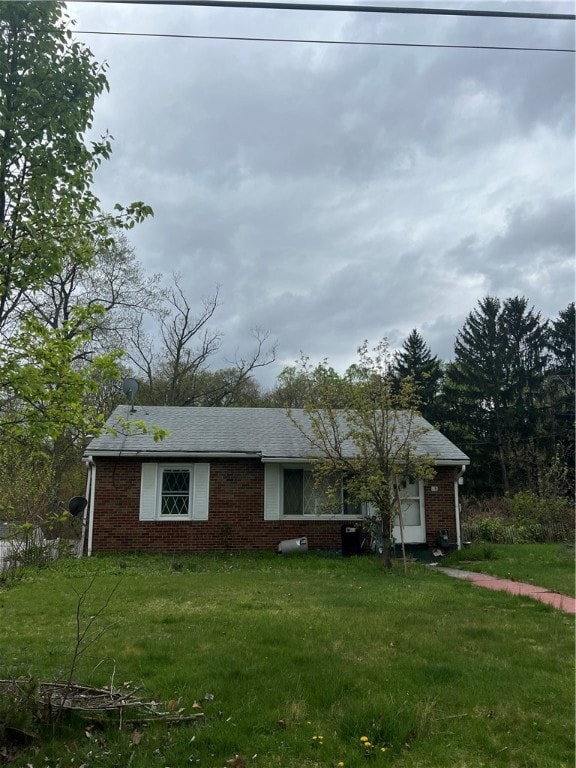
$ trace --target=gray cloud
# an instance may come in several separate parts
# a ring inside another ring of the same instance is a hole
[[[97,104],[96,129],[109,128],[116,138],[113,158],[98,172],[97,189],[105,205],[140,198],[153,205],[156,217],[131,233],[137,254],[149,271],[181,272],[191,299],[200,299],[220,284],[222,304],[216,322],[225,335],[224,356],[249,343],[249,328],[264,325],[278,339],[280,363],[294,362],[300,351],[344,365],[350,361],[359,342],[387,336],[396,346],[417,326],[438,355],[449,358],[458,328],[481,296],[525,294],[546,316],[554,316],[573,298],[574,212],[574,60],[567,54],[408,48],[381,48],[98,37],[88,40],[98,59],[109,59],[111,93]],[[81,6],[79,27],[187,33],[341,38],[461,44],[574,47],[573,24],[487,20],[201,9],[107,7]],[[565,3],[527,3],[526,8],[567,9]]]

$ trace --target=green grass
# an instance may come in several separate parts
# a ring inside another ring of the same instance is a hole
[[[392,573],[383,573],[373,558],[331,558],[312,555],[288,557],[270,555],[179,557],[181,570],[174,570],[171,557],[127,557],[120,568],[118,558],[62,561],[50,569],[32,572],[0,594],[0,663],[4,676],[32,675],[45,680],[65,677],[73,644],[77,596],[96,573],[95,583],[87,596],[84,616],[94,615],[118,581],[119,586],[98,624],[109,629],[82,658],[74,679],[93,685],[132,683],[145,686],[146,696],[157,701],[179,700],[189,714],[198,702],[206,716],[199,722],[172,727],[160,723],[138,728],[144,735],[136,745],[128,728],[119,730],[117,719],[102,732],[74,721],[44,735],[43,743],[25,751],[10,765],[56,768],[84,766],[181,768],[188,765],[221,768],[239,754],[250,768],[301,768],[346,766],[464,768],[491,766],[549,768],[573,765],[573,619],[530,599],[475,588],[414,564],[406,577],[397,563]],[[374,748],[362,747],[361,736],[367,736]]]
[[[478,543],[453,553],[443,561],[443,564],[514,580],[541,586],[565,595],[575,596],[575,572],[574,547],[563,544],[504,544]]]

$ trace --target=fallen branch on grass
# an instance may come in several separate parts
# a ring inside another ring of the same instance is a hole
[[[142,700],[137,694],[140,688],[131,689],[99,688],[76,683],[40,682],[35,685],[34,694],[41,713],[41,719],[50,722],[53,713],[65,710],[88,713],[123,712],[127,709],[137,710],[143,717],[134,718],[134,722],[163,720],[169,722],[192,720],[203,716],[203,712],[192,715],[181,715],[182,709],[175,713],[172,701],[164,710],[159,703],[153,701],[149,702]],[[31,681],[27,679],[19,680],[0,680],[0,696],[9,695],[17,701],[25,690],[29,694]]]

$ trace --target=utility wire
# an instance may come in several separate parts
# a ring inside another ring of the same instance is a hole
[[[334,45],[425,48],[519,51],[541,52],[576,53],[576,49],[570,48],[547,48],[533,47],[484,45],[445,44],[409,43],[373,41],[360,41],[340,40],[263,37],[212,35],[202,35],[163,33],[124,32],[85,30],[74,30],[74,34],[161,38],[251,42],[292,43]]]
[[[88,3],[150,5],[219,7],[288,10],[373,13],[390,14],[435,15],[498,18],[515,18],[549,20],[576,20],[576,15],[572,14],[545,13],[467,9],[423,8],[351,4],[279,2],[275,0],[268,2],[260,0],[69,0],[69,2]]]

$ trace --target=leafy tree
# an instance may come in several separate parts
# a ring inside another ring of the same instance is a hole
[[[309,395],[310,379],[304,371],[295,366],[285,366],[277,376],[275,385],[272,390],[264,395],[262,404],[267,407],[288,408],[303,408],[310,398]],[[307,359],[300,362],[307,365]]]
[[[102,304],[81,302],[63,307],[54,296],[51,313],[41,314],[47,307],[47,296],[67,270],[80,270],[85,276],[93,264],[96,241],[109,238],[110,227],[129,227],[152,212],[145,204],[117,205],[113,215],[104,214],[91,188],[95,169],[112,151],[108,137],[88,143],[83,136],[91,126],[95,101],[107,86],[105,72],[85,46],[73,40],[63,2],[0,2],[0,436],[9,453],[26,445],[30,455],[46,455],[66,434],[74,442],[101,423],[101,415],[92,398],[99,383],[118,376],[117,354],[91,355],[87,368],[78,363],[94,337],[94,331],[106,314]],[[64,303],[71,297],[64,291],[62,295]]]
[[[25,291],[22,312],[30,312],[49,328],[56,329],[68,324],[68,337],[72,338],[84,329],[82,323],[71,323],[75,308],[82,307],[91,312],[90,337],[87,344],[78,348],[78,360],[92,360],[95,354],[126,348],[141,322],[143,314],[158,312],[165,293],[160,287],[159,275],[146,275],[126,237],[122,232],[112,230],[96,239],[94,245],[93,260],[89,263],[83,263],[68,257],[64,259],[58,272],[49,277],[43,284],[34,290]]]
[[[69,328],[67,322],[59,329],[49,329],[32,316],[27,316],[11,336],[9,345],[3,352],[0,370],[0,433],[4,439],[13,438],[42,442],[47,439],[55,440],[67,429],[81,435],[100,426],[104,417],[90,401],[89,395],[97,390],[100,381],[118,377],[117,354],[101,355],[80,369],[76,364],[77,349],[89,338],[89,329],[68,339]],[[83,312],[74,312],[70,322],[76,326],[82,321],[76,317]]]
[[[304,408],[308,420],[305,424],[292,417],[293,421],[310,443],[312,467],[317,482],[334,501],[338,496],[344,483],[348,500],[352,504],[368,503],[375,512],[378,530],[382,543],[382,558],[384,567],[391,567],[391,531],[395,513],[401,514],[399,484],[404,477],[431,478],[434,472],[430,458],[418,450],[420,438],[428,429],[413,405],[417,397],[413,382],[407,377],[396,388],[393,376],[393,359],[387,343],[384,339],[371,351],[365,341],[358,351],[358,361],[341,378],[325,362],[313,368],[304,360],[302,370],[309,383],[308,392],[309,399]]]
[[[4,326],[25,291],[39,285],[56,271],[65,255],[73,253],[85,261],[89,252],[86,227],[98,210],[98,201],[89,189],[93,171],[101,158],[109,154],[109,144],[105,139],[91,149],[85,145],[82,136],[91,123],[94,100],[107,85],[104,72],[92,59],[87,50],[69,40],[61,14],[61,6],[55,3],[42,4],[1,2],[0,10],[0,327]]]
[[[437,400],[441,381],[443,376],[442,367],[436,356],[432,355],[431,350],[417,330],[413,329],[394,358],[394,376],[399,381],[407,377],[411,377],[414,384],[420,400],[420,408],[423,416],[433,422],[437,420],[438,414]]]
[[[94,61],[88,48],[72,40],[63,3],[0,2],[0,330],[4,327],[17,308],[25,292],[38,288],[59,271],[66,258],[85,264],[91,261],[94,231],[101,233],[105,218],[91,189],[94,171],[102,161],[110,156],[111,148],[108,136],[86,145],[84,134],[91,126],[95,100],[107,86],[104,68]],[[151,212],[149,207],[136,202],[124,209],[120,205],[112,222],[129,226]]]

